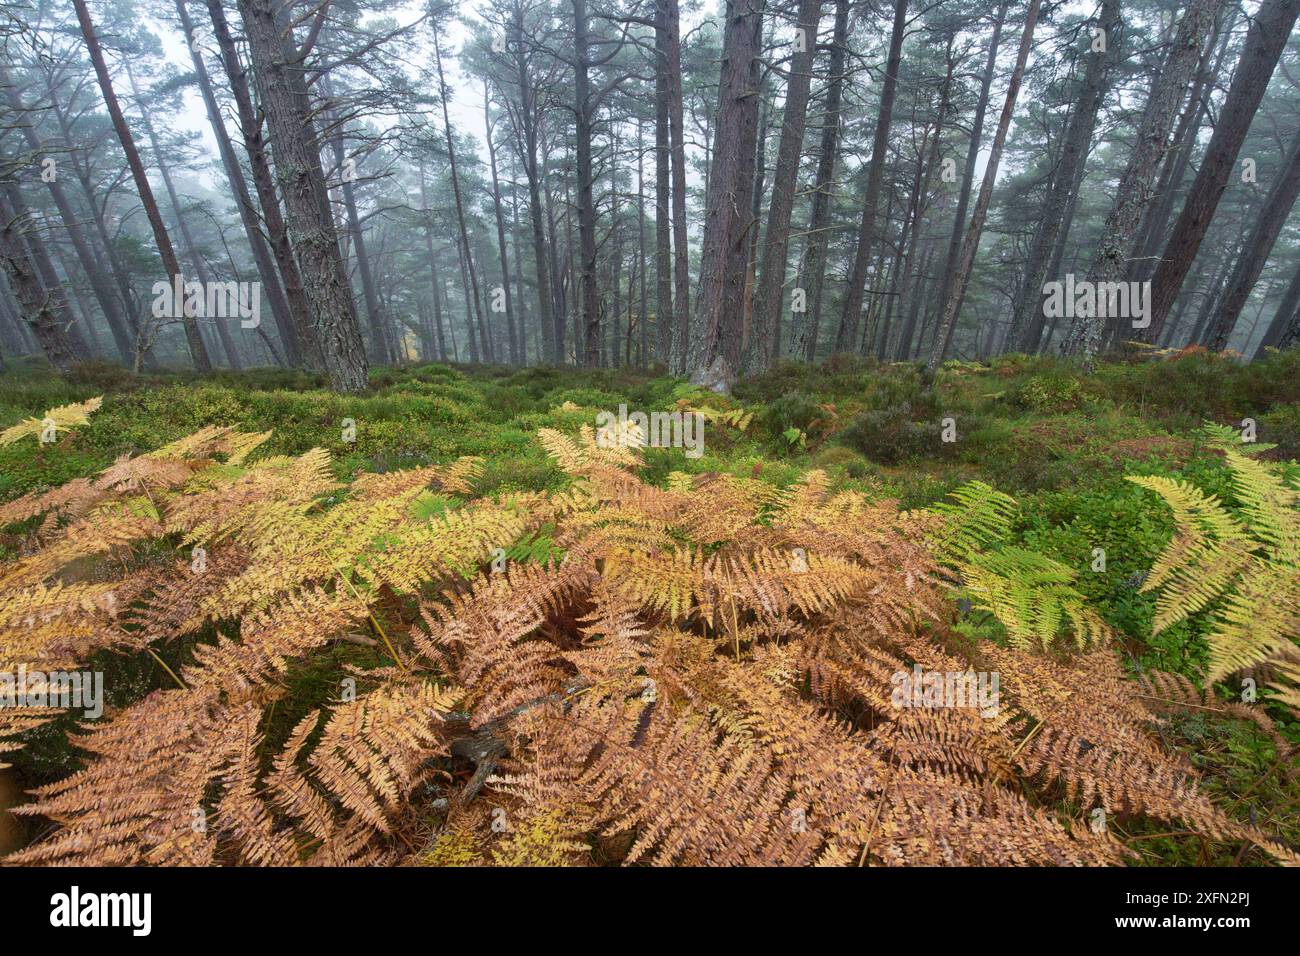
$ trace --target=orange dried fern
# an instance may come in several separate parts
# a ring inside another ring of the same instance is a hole
[[[11,858],[15,862],[330,864],[372,862],[581,863],[599,859],[662,864],[1094,864],[1123,862],[1127,851],[1093,811],[1181,821],[1216,839],[1254,842],[1282,861],[1293,851],[1229,817],[1198,791],[1193,770],[1161,746],[1142,686],[1126,679],[1110,649],[1065,658],[953,639],[945,575],[919,533],[939,520],[831,491],[828,477],[815,471],[784,492],[744,478],[674,474],[663,489],[638,478],[639,450],[546,432],[541,440],[573,484],[564,492],[457,501],[430,519],[414,507],[428,486],[469,497],[476,462],[335,481],[324,453],[247,462],[260,437],[212,429],[149,457],[119,462],[98,479],[12,505],[6,515],[47,518],[26,556],[1,573],[0,622],[13,661],[76,661],[105,646],[133,653],[184,634],[199,636],[172,689],[154,692],[76,739],[89,756],[86,770],[39,790],[27,812],[59,821],[63,829]],[[372,689],[308,711],[284,737],[266,718],[295,662],[310,661],[368,620],[396,665],[338,674]],[[544,525],[563,557],[546,565],[513,562],[497,573],[490,558]],[[110,554],[120,567],[96,584],[64,582],[66,567]],[[192,550],[160,564],[135,546],[160,540]],[[20,736],[32,716],[12,710],[0,733]],[[379,619],[413,624],[399,649]],[[981,698],[953,698],[980,675]],[[54,621],[76,625],[77,640],[60,639]],[[110,592],[122,598],[110,614],[99,601]]]

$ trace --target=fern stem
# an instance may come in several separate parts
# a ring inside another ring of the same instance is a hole
[[[389,638],[372,613],[368,612],[369,620],[371,624],[379,634],[387,648],[400,668],[404,671],[409,671],[408,666],[403,662]]]
[[[1046,720],[1041,720],[1025,737],[1012,753],[1013,758],[1018,755],[1029,742],[1046,724]]]
[[[369,608],[369,602],[363,598],[352,583],[336,565],[333,566],[341,579],[357,599],[363,601],[367,607],[367,614],[369,621],[381,638],[401,670],[409,671],[407,665],[403,662],[389,638]]]
[[[889,775],[885,781],[863,846],[857,864],[859,868],[866,867],[871,840],[877,825],[894,776],[899,764],[895,762],[890,765]]]
[[[186,685],[152,648],[146,647],[145,649],[176,683],[179,689],[189,689]]]
[[[1194,836],[1198,835],[1196,831],[1188,830],[1177,830],[1152,834],[1145,834],[1125,837],[1125,842],[1134,842],[1146,840],[1184,836]]]
[[[1169,703],[1182,707],[1199,709],[1219,713],[1232,713],[1226,709],[1197,704],[1165,697],[1134,693],[1134,696],[1139,698]]]

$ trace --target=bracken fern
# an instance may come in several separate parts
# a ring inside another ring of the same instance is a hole
[[[1086,620],[1070,619],[1093,647],[1085,654],[1041,653],[1057,613],[1008,596],[1009,631],[1034,634],[1033,649],[955,639],[946,562],[974,569],[1011,507],[988,489],[974,489],[958,511],[907,515],[853,493],[831,494],[826,474],[813,471],[785,490],[723,474],[672,475],[663,488],[643,482],[636,448],[600,448],[588,427],[575,437],[547,431],[540,440],[571,483],[558,493],[474,497],[475,461],[334,481],[324,452],[249,460],[265,436],[214,428],[86,479],[0,506],[0,522],[34,521],[23,555],[0,571],[0,640],[5,666],[71,667],[97,651],[150,652],[183,636],[198,637],[173,683],[84,728],[85,769],[38,790],[22,812],[56,821],[55,832],[8,858],[12,863],[225,864],[579,864],[599,859],[658,864],[1108,864],[1130,856],[1120,838],[1087,825],[1092,809],[1185,823],[1216,839],[1253,842],[1284,862],[1293,851],[1217,809],[1197,788],[1195,771],[1161,745],[1148,699]],[[390,658],[375,668],[339,670],[340,695],[271,739],[269,709],[294,691],[290,670],[369,622]],[[1000,674],[1001,694],[994,712],[896,702],[897,677],[914,671]],[[494,571],[492,556],[547,529],[547,563],[515,562]],[[15,747],[41,713],[0,711],[0,731]],[[431,487],[458,497],[436,515],[416,506]],[[1047,567],[1035,593],[1069,586]],[[71,581],[70,568],[93,563],[95,581]],[[1277,520],[1263,533],[1295,542]]]

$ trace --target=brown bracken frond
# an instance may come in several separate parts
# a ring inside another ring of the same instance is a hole
[[[1295,851],[1225,813],[1198,786],[1195,769],[1161,742],[1158,723],[1169,708],[1204,706],[1196,688],[1165,674],[1130,680],[1101,627],[1057,568],[1045,566],[1033,593],[998,590],[1027,559],[1004,548],[982,558],[1015,504],[985,487],[969,487],[936,513],[900,515],[893,504],[833,491],[827,474],[812,471],[786,489],[732,476],[672,474],[662,488],[642,480],[637,442],[604,447],[589,427],[574,437],[547,430],[540,441],[570,482],[561,492],[474,496],[477,459],[339,481],[325,451],[248,460],[267,436],[212,428],[148,455],[120,460],[99,476],[4,505],[0,521],[45,517],[16,560],[0,571],[3,666],[83,662],[96,651],[178,654],[167,687],[85,726],[74,738],[85,768],[37,790],[22,814],[46,816],[60,828],[9,858],[10,863],[327,865],[389,863],[577,865],[602,862],[709,865],[1091,865],[1121,863],[1132,854],[1097,812],[1178,822],[1216,840],[1251,842],[1285,863]],[[959,572],[1007,622],[1007,644],[956,633],[950,585]],[[298,665],[336,673],[338,689],[273,720]],[[47,712],[0,706],[0,751],[11,751]],[[539,537],[550,544],[545,563],[495,558]],[[1290,556],[1290,531],[1256,521],[1258,535]],[[345,666],[328,649],[348,640],[367,649]],[[1078,640],[1057,646],[1058,625]]]

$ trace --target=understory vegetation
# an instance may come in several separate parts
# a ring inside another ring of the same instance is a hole
[[[0,669],[102,672],[104,715],[0,706],[0,774],[24,791],[7,862],[106,864],[1063,864],[1275,864],[1300,860],[1300,352],[1273,352],[1249,365],[1192,348],[1154,357],[1146,350],[1080,372],[1051,358],[1005,355],[989,363],[881,364],[837,355],[824,365],[780,364],[725,395],[633,370],[428,365],[375,371],[365,394],[340,396],[308,372],[129,375],[111,366],[84,366],[66,380],[34,366],[0,377]],[[609,443],[594,426],[619,410],[701,414],[703,454],[647,444],[634,427]],[[968,674],[978,702],[949,699]],[[934,698],[920,675],[947,675]]]

